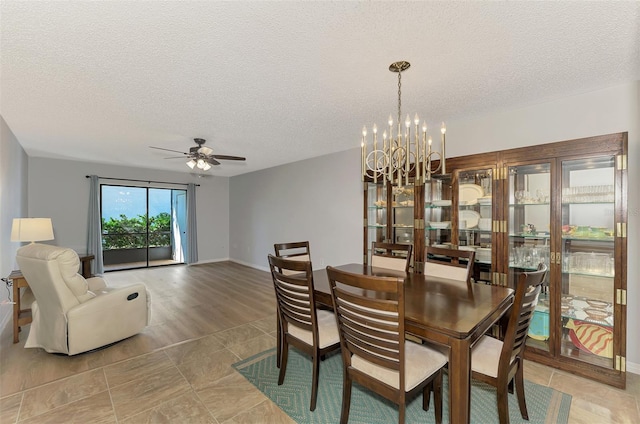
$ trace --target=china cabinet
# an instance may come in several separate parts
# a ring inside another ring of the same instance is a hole
[[[500,157],[505,190],[502,200],[502,221],[499,226],[505,248],[501,254],[505,259],[500,270],[502,282],[512,287],[520,272],[535,269],[539,263],[545,263],[549,269],[548,280],[538,302],[528,335],[525,357],[619,387],[625,387],[626,315],[626,168],[627,141],[626,133],[622,133],[550,144],[501,152]]]
[[[414,185],[394,186],[387,182],[379,183],[365,183],[365,238],[364,243],[365,255],[364,259],[365,263],[369,263],[371,256],[371,250],[372,242],[383,242],[405,244],[413,244],[414,238]]]
[[[387,182],[364,182],[365,212],[364,261],[369,264],[371,241],[384,241],[414,244],[413,270],[421,273],[426,246],[437,245],[476,250],[473,281],[513,287],[519,273],[535,269],[541,262],[548,266],[549,271],[527,338],[526,358],[619,387],[625,387],[626,318],[627,198],[627,133],[620,133],[447,159],[447,175],[431,175],[425,184],[398,187]]]

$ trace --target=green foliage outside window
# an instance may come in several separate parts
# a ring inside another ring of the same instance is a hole
[[[134,248],[143,248],[147,247],[147,225],[148,223],[149,247],[171,246],[170,234],[171,228],[171,218],[169,213],[164,212],[149,218],[147,223],[146,215],[139,215],[136,217],[130,218],[122,214],[117,219],[112,217],[107,220],[102,219],[102,242],[103,250]]]

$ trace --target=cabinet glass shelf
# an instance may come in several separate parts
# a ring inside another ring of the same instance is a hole
[[[592,242],[611,242],[615,241],[613,236],[595,237],[591,237],[569,236],[562,236],[562,239],[565,240],[589,241]]]

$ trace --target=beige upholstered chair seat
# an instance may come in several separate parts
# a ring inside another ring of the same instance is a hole
[[[410,391],[427,378],[439,370],[447,363],[448,359],[445,355],[433,349],[413,342],[407,341],[405,344],[405,379],[406,391]],[[356,369],[396,389],[399,389],[399,372],[385,368],[363,359],[356,355],[352,355],[351,360],[351,366]]]
[[[149,321],[149,298],[146,288],[142,283],[120,288],[108,288],[103,278],[97,277],[86,279],[78,273],[80,263],[77,253],[71,249],[49,245],[33,243],[22,247],[17,251],[17,262],[36,299],[32,304],[32,321],[25,348],[39,347],[49,352],[55,352],[73,355],[98,348],[132,336],[142,331]]]
[[[339,335],[335,315],[332,311],[316,309],[319,343],[319,348],[324,348],[339,342]],[[289,324],[289,333],[293,336],[310,345],[313,345],[313,336],[311,331]]]
[[[472,371],[478,372],[492,377],[497,378],[500,355],[503,347],[503,342],[492,337],[487,336],[483,336],[472,349]]]

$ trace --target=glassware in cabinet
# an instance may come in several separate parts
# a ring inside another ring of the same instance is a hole
[[[450,176],[436,178],[433,177],[425,183],[424,189],[425,207],[424,219],[425,225],[425,246],[438,245],[450,246],[452,242],[452,186]]]
[[[551,222],[551,163],[537,163],[512,166],[508,167],[508,189],[507,222],[508,244],[508,285],[514,289],[519,273],[537,269],[541,262],[550,268]],[[540,296],[528,334],[527,345],[546,352],[551,352],[550,337],[550,292],[547,281]]]
[[[392,203],[391,207],[392,213],[392,239],[394,243],[405,244],[413,244],[414,222],[414,185],[392,187]]]
[[[456,172],[458,184],[458,209],[457,213],[458,225],[458,243],[461,249],[470,249],[475,251],[474,280],[478,281],[491,282],[492,278],[492,257],[493,235],[492,231],[493,213],[493,173],[495,172],[493,168],[480,168],[482,169],[462,170]]]
[[[560,323],[561,327],[560,354],[564,356],[598,366],[613,369],[615,365],[613,355],[615,272],[615,241],[614,237],[615,211],[615,156],[607,155],[599,157],[562,161],[561,226],[562,238],[560,256],[562,275]]]
[[[388,210],[387,205],[388,201],[387,190],[387,184],[383,183],[379,184],[367,183],[367,222],[366,226],[367,236],[367,244],[366,248],[369,261],[371,256],[371,242],[388,242],[387,227],[388,218],[387,213]]]

